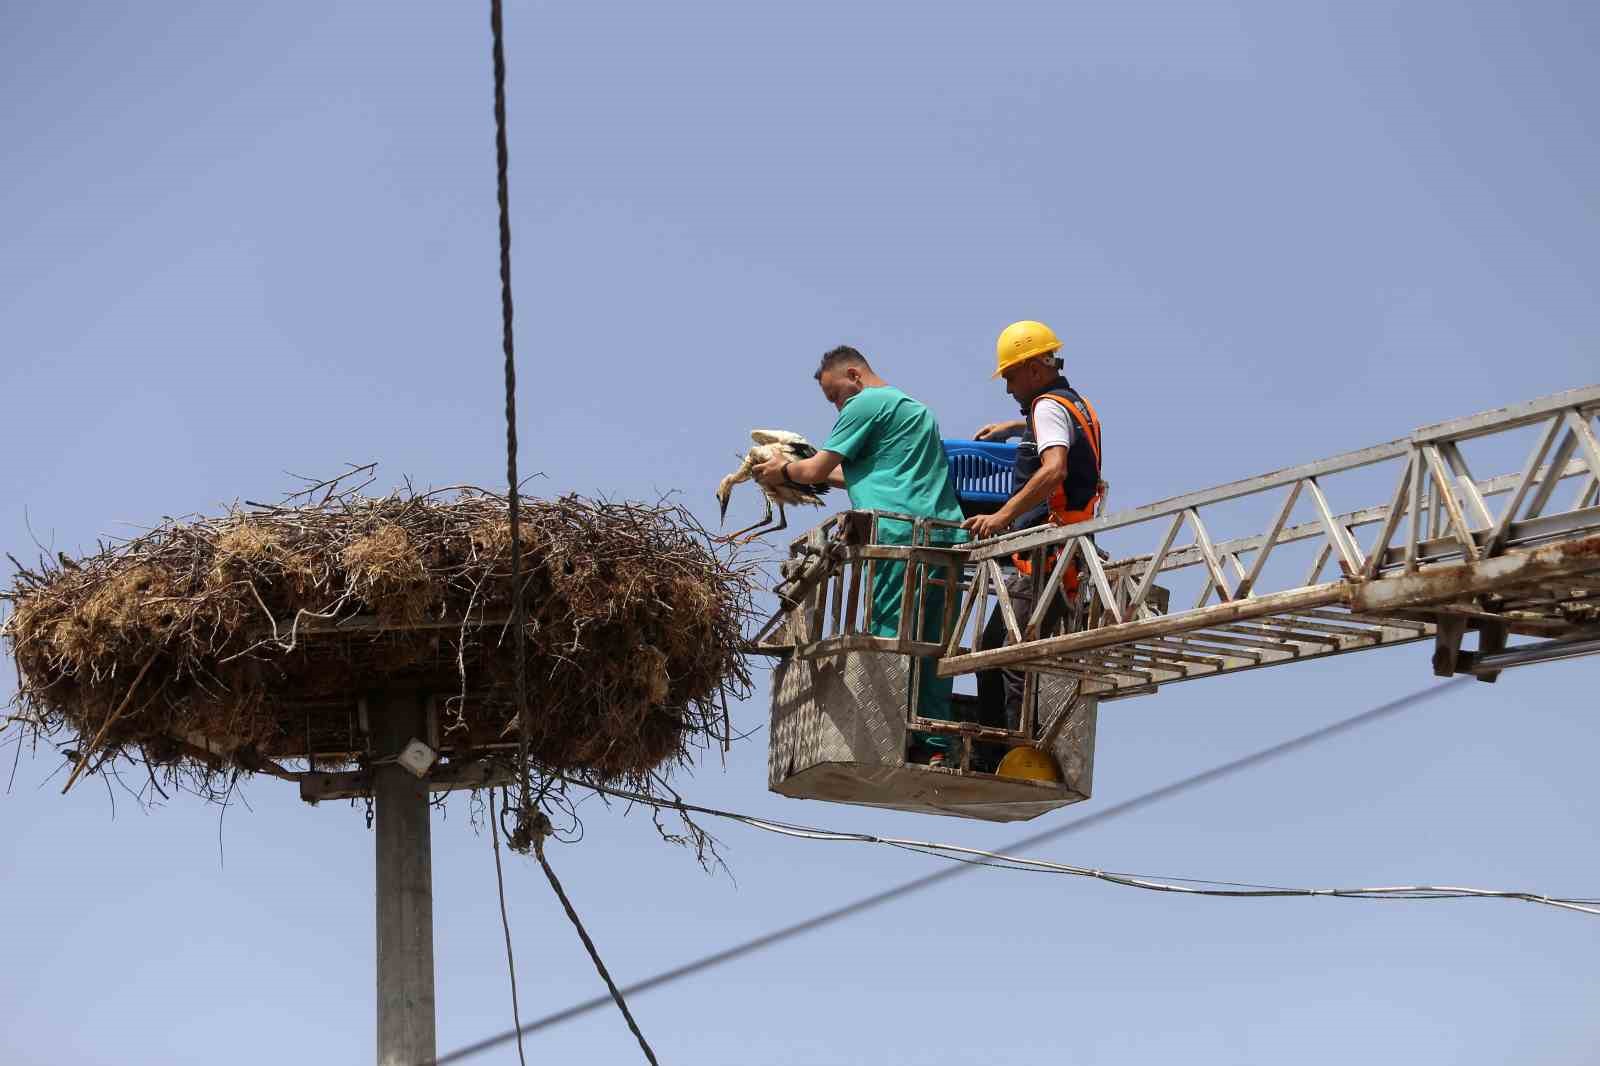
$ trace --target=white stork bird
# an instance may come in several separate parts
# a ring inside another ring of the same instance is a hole
[[[733,485],[752,480],[755,467],[774,458],[780,458],[786,462],[810,458],[818,451],[799,434],[788,431],[758,429],[751,432],[752,446],[746,453],[737,469],[722,479],[716,491],[721,517],[724,521]],[[822,496],[829,491],[829,485],[785,483],[772,488],[761,484],[765,509],[763,520],[722,538],[737,543],[750,541],[761,535],[786,528],[785,505],[823,506]],[[778,520],[776,525],[772,525],[774,503],[777,508]]]

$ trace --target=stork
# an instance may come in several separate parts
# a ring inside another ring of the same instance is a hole
[[[733,486],[752,479],[755,467],[774,458],[790,461],[806,459],[817,454],[817,450],[799,434],[788,431],[758,429],[751,432],[752,446],[746,453],[737,469],[722,479],[716,491],[721,518],[725,520],[726,511]],[[785,505],[823,506],[822,496],[830,490],[827,484],[807,484],[785,483],[774,487],[761,485],[765,510],[763,519],[722,539],[742,544],[768,532],[786,529]],[[775,503],[779,519],[776,525],[771,525]]]

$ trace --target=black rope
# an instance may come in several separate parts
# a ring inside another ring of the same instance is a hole
[[[527,709],[525,667],[525,634],[521,573],[521,540],[516,413],[516,377],[514,339],[514,313],[511,278],[511,235],[509,203],[502,6],[500,0],[490,0],[493,67],[500,275],[505,388],[506,464],[511,561],[511,620],[516,710],[519,727],[518,760],[523,805],[527,804],[531,793],[528,762],[530,725]],[[505,940],[514,1022],[518,1028],[517,1049],[520,1063],[526,1066],[521,1031],[515,968],[499,850],[499,827],[492,788],[490,792],[490,819],[502,926]]]
[[[510,534],[512,602],[511,607],[516,708],[519,725],[519,763],[524,805],[531,794],[528,765],[530,728],[526,696],[525,659],[525,636],[521,579],[521,554],[519,483],[517,465],[516,388],[511,271],[511,232],[509,212],[508,161],[502,7],[501,0],[491,0],[491,23],[493,42],[494,107],[496,128],[497,192],[499,215],[499,246],[505,389],[508,501]]]
[[[651,1066],[659,1066],[652,1049],[638,1026],[627,1005],[622,992],[614,982],[596,948],[547,859],[544,852],[545,833],[535,837],[534,847],[535,853],[547,877],[588,952],[596,969],[606,985],[612,999],[621,1012]]]
[[[519,487],[517,464],[516,388],[511,271],[511,232],[509,212],[508,161],[502,0],[490,0],[495,110],[500,269],[504,361],[508,502],[511,556],[511,602],[516,710],[519,727],[518,757],[521,791],[521,809],[511,843],[514,847],[532,835],[535,853],[590,956],[651,1066],[659,1064],[543,852],[543,845],[548,826],[533,797],[529,764],[531,724],[526,691],[525,639]],[[505,912],[502,880],[500,900],[512,986],[513,1007],[520,1057],[522,1049],[509,925]],[[491,820],[494,837],[497,879],[500,875],[497,826],[491,792]]]

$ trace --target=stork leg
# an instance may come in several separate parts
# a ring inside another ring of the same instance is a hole
[[[744,543],[765,531],[763,527],[771,523],[773,517],[772,508],[772,502],[763,491],[762,496],[765,509],[765,513],[762,519],[755,523],[742,529],[718,538],[719,541],[726,543]],[[746,534],[752,535],[744,540],[739,539]]]
[[[761,536],[787,528],[786,515],[783,503],[780,499],[777,503],[778,519],[776,524],[770,524],[772,519],[771,510],[771,505],[769,501],[767,518],[761,523],[754,527],[747,527],[748,531],[739,544],[749,543]]]

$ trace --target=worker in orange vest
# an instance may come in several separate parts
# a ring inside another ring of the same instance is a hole
[[[1003,440],[1021,432],[1011,498],[992,514],[972,516],[963,523],[976,540],[993,537],[1011,530],[1046,525],[1068,526],[1093,519],[1106,490],[1101,475],[1101,425],[1091,404],[1074,390],[1062,373],[1061,341],[1046,324],[1031,320],[1012,323],[998,336],[995,377],[1004,378],[1007,393],[1021,405],[1023,419],[985,425],[975,434],[978,440]],[[980,723],[991,726],[1016,728],[1021,714],[1022,672],[997,669],[978,673]],[[1025,621],[1033,614],[1036,592],[1047,575],[1034,575],[1027,560],[1017,555],[1005,585],[1017,617]],[[1004,620],[998,606],[986,623],[981,646],[985,649],[1003,646],[1007,635]],[[1066,609],[1059,595],[1042,619],[1041,636],[1059,628]],[[1070,597],[1077,593],[1078,577],[1074,563],[1063,576],[1062,589]]]

